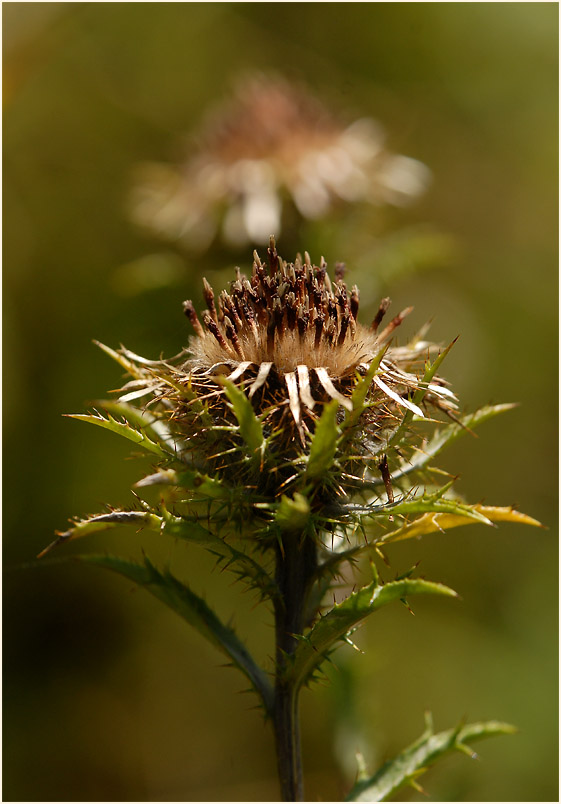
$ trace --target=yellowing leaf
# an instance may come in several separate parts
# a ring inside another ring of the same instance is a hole
[[[538,520],[518,511],[512,507],[499,507],[479,505],[474,505],[473,507],[488,518],[493,522],[504,521],[514,522],[520,524],[524,524],[543,528],[544,526]]]
[[[418,538],[429,533],[468,524],[473,523],[473,518],[465,515],[458,514],[429,512],[422,515],[412,522],[384,536],[381,541],[388,543],[413,538]],[[535,526],[542,527],[539,521],[510,507],[497,507],[477,504],[470,507],[474,513],[480,514],[491,522],[506,521]]]

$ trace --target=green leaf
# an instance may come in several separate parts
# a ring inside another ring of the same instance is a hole
[[[296,687],[306,682],[334,644],[341,639],[358,623],[369,615],[392,601],[414,594],[435,594],[456,597],[456,593],[451,589],[441,584],[418,579],[404,579],[381,585],[375,582],[351,594],[344,600],[319,619],[306,636],[302,638],[293,656],[293,663],[290,670],[292,680]]]
[[[365,404],[366,397],[371,386],[374,377],[378,370],[379,366],[388,347],[384,347],[375,357],[372,361],[365,376],[360,378],[356,384],[351,397],[352,411],[347,411],[342,426],[344,432],[350,432],[359,420],[366,407]]]
[[[57,532],[57,538],[37,556],[42,557],[52,549],[66,542],[72,541],[89,535],[93,533],[124,526],[134,526],[140,529],[146,529],[158,533],[163,533],[199,544],[210,544],[214,545],[216,541],[223,543],[218,537],[211,533],[197,522],[189,522],[173,516],[166,512],[166,516],[161,516],[151,511],[112,511],[108,513],[96,515],[74,522],[72,528],[64,532]]]
[[[423,445],[422,451],[407,464],[392,474],[392,479],[396,480],[405,475],[423,468],[435,457],[448,447],[486,421],[501,413],[517,408],[517,403],[505,403],[492,406],[486,406],[473,413],[459,418],[459,424],[454,423],[438,431],[428,443]]]
[[[518,403],[503,403],[501,404],[485,406],[471,414],[467,414],[459,418],[458,423],[454,423],[444,428],[434,436],[426,447],[423,448],[426,458],[421,465],[425,465],[430,460],[449,446],[481,424],[496,416],[508,411],[512,410],[518,407]]]
[[[196,521],[173,515],[166,511],[161,515],[146,511],[114,511],[109,513],[93,516],[77,522],[68,531],[57,534],[57,538],[38,555],[39,559],[61,544],[101,531],[121,526],[131,525],[199,545],[204,547],[225,563],[225,567],[250,586],[259,591],[262,597],[275,598],[278,594],[277,585],[264,568],[249,555],[236,549]]]
[[[353,564],[358,556],[370,550],[376,551],[376,542],[362,542],[344,550],[334,551],[318,566],[317,573],[317,577],[324,577],[335,578],[341,571],[341,564],[348,562]]]
[[[506,403],[492,406],[486,406],[471,414],[458,418],[458,423],[448,425],[437,431],[431,440],[423,444],[422,449],[413,457],[392,473],[392,481],[396,481],[405,476],[421,470],[427,466],[431,461],[446,448],[470,432],[474,435],[473,430],[480,424],[497,415],[518,407],[517,403]],[[369,488],[385,485],[383,479],[374,477],[364,485]]]
[[[310,506],[306,497],[300,493],[296,492],[293,499],[283,495],[277,510],[275,518],[275,523],[284,531],[304,531],[310,519]]]
[[[264,597],[275,599],[278,595],[278,588],[276,583],[262,566],[248,554],[238,550],[229,544],[223,539],[209,531],[198,523],[167,514],[162,528],[163,532],[173,537],[200,543],[220,560],[225,562],[225,568],[231,571],[240,579],[259,592]]]
[[[89,517],[83,520],[73,523],[73,527],[64,532],[57,532],[57,538],[37,555],[39,559],[59,545],[96,532],[128,525],[160,531],[162,526],[162,518],[150,512],[132,511],[113,511],[109,513]]]
[[[239,389],[234,383],[222,377],[217,377],[218,381],[223,385],[238,423],[241,435],[252,453],[260,452],[262,454],[265,442],[261,423],[257,417],[253,409],[252,404],[244,392]]]
[[[158,379],[164,384],[173,389],[176,393],[175,401],[188,402],[185,410],[189,410],[193,415],[197,416],[203,426],[207,428],[212,428],[213,424],[213,420],[208,411],[207,401],[199,399],[197,393],[193,389],[190,374],[185,379],[185,375],[171,368],[171,372],[175,371],[178,378],[174,380],[174,374],[169,372],[164,374],[161,370],[158,373]],[[209,436],[213,436],[214,430],[210,429]],[[171,395],[169,399],[175,399]]]
[[[126,402],[122,402],[117,400],[97,400],[93,403],[96,408],[100,408],[104,411],[113,415],[122,417],[131,427],[140,429],[143,432],[153,441],[161,446],[166,452],[173,453],[175,450],[175,440],[166,423],[160,418],[149,412],[136,407]]]
[[[273,691],[267,675],[263,669],[259,667],[232,628],[225,626],[205,601],[169,572],[160,573],[146,557],[144,565],[109,555],[79,557],[83,562],[109,569],[133,581],[156,597],[179,615],[220,651],[227,656],[240,671],[244,673],[261,699],[266,712],[271,715],[273,702]]]
[[[218,500],[231,500],[234,495],[234,490],[216,479],[195,470],[176,471],[172,469],[164,469],[145,477],[134,485],[139,488],[155,485],[172,485],[195,492],[198,498],[208,498]]]
[[[325,405],[321,416],[315,427],[315,431],[311,441],[306,470],[306,478],[310,480],[316,480],[323,477],[332,465],[336,452],[338,440],[340,434],[336,419],[339,403],[334,400]]]
[[[428,386],[440,366],[456,342],[457,338],[440,353],[432,363],[427,363],[424,376],[419,383],[419,387],[413,396],[412,403],[418,407],[421,403],[428,390]],[[388,447],[395,446],[399,444],[405,431],[413,416],[413,410],[407,410],[399,426],[388,442]]]
[[[347,801],[377,802],[386,801],[403,786],[409,784],[415,786],[415,779],[439,758],[454,751],[461,751],[473,757],[476,756],[467,744],[473,741],[496,735],[516,733],[516,729],[509,724],[493,721],[470,724],[434,734],[430,725],[421,738],[396,757],[386,763],[371,777],[359,779],[347,797]]]
[[[113,418],[109,413],[107,419],[99,415],[84,414],[65,414],[67,417],[91,423],[109,430],[127,439],[158,456],[160,459],[168,459],[175,456],[171,453],[165,450],[148,436],[146,432],[135,429],[126,422],[120,422]]]
[[[444,513],[456,515],[488,525],[492,524],[491,520],[479,509],[485,507],[474,505],[469,505],[454,499],[448,499],[440,497],[449,485],[436,494],[424,495],[416,498],[406,499],[387,507],[383,507],[378,511],[372,512],[372,517],[377,517],[400,514]]]

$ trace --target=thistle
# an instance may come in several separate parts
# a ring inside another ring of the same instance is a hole
[[[305,219],[319,219],[338,203],[364,201],[375,204],[403,205],[423,191],[428,181],[429,171],[423,164],[411,158],[390,153],[384,146],[384,135],[379,125],[370,119],[360,119],[348,125],[322,103],[305,87],[273,75],[253,74],[238,82],[233,95],[209,114],[193,138],[190,153],[181,165],[147,164],[139,168],[130,203],[130,212],[134,221],[167,239],[179,241],[190,248],[205,250],[220,228],[223,241],[231,245],[244,245],[247,241],[266,245],[271,231],[280,233],[287,202]]]
[[[147,451],[158,464],[137,485],[137,508],[110,512],[76,521],[51,546],[100,530],[132,524],[202,546],[273,609],[275,625],[275,659],[272,668],[260,668],[239,637],[185,583],[145,559],[144,565],[111,556],[86,556],[81,559],[113,570],[134,581],[167,604],[215,645],[246,676],[274,730],[282,800],[303,799],[298,717],[299,692],[314,680],[338,643],[351,641],[352,631],[369,615],[391,602],[419,594],[456,595],[449,587],[407,574],[383,583],[375,565],[387,543],[473,522],[488,524],[502,520],[538,525],[535,520],[510,508],[466,504],[452,491],[453,477],[438,485],[443,475],[432,463],[447,446],[512,405],[489,406],[462,417],[456,397],[438,371],[452,344],[444,350],[425,340],[426,326],[404,346],[394,344],[394,334],[412,307],[388,319],[389,298],[382,299],[372,321],[359,320],[359,290],[344,283],[344,266],[336,263],[332,279],[324,258],[315,266],[307,253],[289,264],[280,257],[272,237],[265,262],[255,253],[251,275],[238,273],[229,290],[217,294],[203,279],[206,308],[199,317],[191,300],[183,308],[194,332],[188,347],[171,360],[146,360],[123,348],[118,351],[102,347],[131,376],[115,400],[102,403],[105,413],[74,416],[121,434]],[[430,726],[419,742],[372,775],[362,769],[348,800],[386,800],[401,784],[410,783],[436,758],[454,749],[470,752],[465,741],[513,730],[507,725],[490,721],[435,734]],[[329,607],[324,602],[346,568],[364,556],[371,558],[372,581]],[[162,489],[158,505],[149,504],[140,496],[149,485]]]

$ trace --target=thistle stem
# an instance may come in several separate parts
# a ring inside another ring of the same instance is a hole
[[[299,690],[295,688],[286,671],[291,656],[298,644],[297,637],[303,633],[306,600],[317,564],[317,552],[315,543],[309,535],[294,533],[284,533],[276,551],[276,578],[281,596],[275,606],[276,660],[277,664],[274,713],[274,725],[281,796],[283,801],[303,801],[302,763],[298,706]]]
[[[275,705],[274,714],[278,772],[281,792],[281,800],[287,802],[303,801],[303,786],[300,735],[298,707],[298,692],[278,683],[275,690]]]

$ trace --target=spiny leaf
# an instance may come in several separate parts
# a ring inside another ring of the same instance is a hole
[[[362,542],[344,550],[336,551],[332,552],[326,560],[319,564],[317,571],[317,577],[331,580],[341,573],[341,565],[347,561],[351,564],[355,563],[357,557],[367,552],[376,550],[376,542]]]
[[[296,492],[293,499],[283,495],[279,504],[275,517],[275,523],[284,531],[304,531],[310,519],[310,506],[306,497],[300,493]]]
[[[114,350],[98,341],[94,340],[93,342],[114,360],[118,363],[133,377],[137,379],[148,377],[147,371],[126,358],[124,355]]]
[[[151,439],[144,431],[135,429],[126,422],[119,422],[108,414],[108,419],[99,415],[85,414],[66,414],[67,417],[95,424],[120,435],[158,456],[159,458],[164,459],[174,457],[173,454],[166,451],[158,444]]]
[[[371,362],[366,375],[357,382],[351,396],[352,411],[346,411],[343,423],[342,428],[345,433],[351,430],[358,422],[365,409],[365,400],[372,383],[373,378],[377,372],[382,359],[388,347],[384,347]]]
[[[218,380],[224,387],[239,425],[240,432],[244,440],[252,453],[261,452],[264,447],[264,439],[262,426],[253,409],[252,404],[244,392],[239,389],[234,383],[219,376]]]
[[[212,533],[198,523],[167,514],[162,529],[166,534],[189,541],[197,541],[222,560],[226,562],[225,566],[252,587],[258,589],[262,595],[273,599],[278,596],[278,588],[276,583],[259,563],[249,555],[236,549],[218,536]]]
[[[58,538],[40,553],[39,557],[43,556],[55,547],[67,542],[105,530],[123,526],[134,526],[147,529],[157,533],[166,533],[173,536],[178,536],[189,541],[200,544],[214,543],[216,541],[223,542],[218,537],[211,533],[197,522],[187,522],[166,512],[165,517],[150,511],[112,511],[105,514],[95,515],[76,522],[68,531],[58,534]],[[182,523],[181,529],[178,523]]]
[[[423,445],[417,455],[409,460],[391,474],[392,481],[396,481],[402,477],[421,470],[429,464],[431,460],[456,441],[475,429],[480,424],[495,416],[518,407],[517,403],[506,403],[496,405],[486,406],[473,413],[458,418],[458,423],[454,423],[444,427],[435,433],[432,439]],[[376,487],[384,484],[383,478],[374,477],[363,485],[367,487]]]
[[[458,419],[459,423],[451,424],[437,432],[429,442],[423,446],[422,451],[407,464],[392,474],[392,479],[396,480],[405,475],[423,468],[435,457],[451,445],[481,424],[497,415],[517,407],[517,403],[506,403],[504,404],[486,406],[471,414],[466,415]]]
[[[155,485],[172,485],[193,491],[200,497],[221,500],[231,500],[234,495],[234,490],[218,480],[206,474],[193,470],[186,470],[179,472],[172,469],[163,469],[138,481],[135,485],[140,488]]]
[[[518,403],[503,403],[501,404],[484,406],[471,414],[467,414],[458,418],[458,422],[445,427],[442,431],[435,434],[423,452],[428,453],[425,463],[433,457],[440,453],[444,448],[449,446],[470,431],[474,430],[479,425],[500,414],[514,409],[518,407]]]
[[[375,582],[351,594],[343,601],[336,605],[316,622],[309,633],[303,637],[293,656],[293,663],[289,671],[293,682],[297,687],[306,681],[323,659],[326,653],[337,641],[341,639],[358,623],[370,614],[394,600],[403,598],[412,594],[436,594],[455,597],[456,593],[451,589],[441,584],[418,579],[404,579],[381,585]]]
[[[432,363],[427,363],[424,376],[419,383],[419,387],[413,396],[412,403],[418,407],[421,403],[428,390],[429,385],[439,367],[456,342],[457,338],[440,353]],[[399,426],[388,442],[388,447],[398,445],[405,431],[413,416],[413,410],[407,410]]]
[[[206,401],[199,399],[196,392],[193,390],[191,378],[188,374],[186,382],[184,375],[182,379],[174,379],[173,367],[170,372],[166,373],[158,372],[158,378],[161,382],[174,390],[180,400],[187,400],[189,403],[189,410],[197,415],[202,425],[211,429],[214,421],[209,413]]]
[[[56,539],[37,555],[39,559],[56,547],[66,542],[101,531],[125,525],[131,525],[139,527],[146,527],[151,530],[160,530],[162,523],[161,518],[149,512],[131,511],[114,511],[109,513],[93,516],[74,523],[72,528],[66,531],[58,534]]]
[[[144,565],[109,555],[79,557],[83,562],[109,569],[133,581],[153,595],[178,614],[192,626],[206,639],[229,658],[238,669],[245,674],[260,697],[267,712],[272,714],[273,692],[266,674],[256,663],[233,629],[223,624],[206,602],[188,587],[168,572],[160,573],[146,557]]]
[[[438,513],[425,513],[413,521],[392,532],[385,535],[379,541],[386,543],[404,540],[410,538],[418,538],[429,533],[469,524],[473,521],[473,517],[464,514]],[[543,527],[538,521],[510,507],[495,507],[476,504],[469,507],[472,511],[481,515],[491,522],[506,521],[539,527]]]
[[[339,434],[336,418],[339,405],[338,401],[334,400],[325,405],[321,416],[315,427],[315,431],[311,442],[306,470],[306,477],[310,480],[316,480],[324,476],[332,464],[335,456]]]
[[[109,513],[93,516],[75,523],[72,528],[63,533],[59,533],[57,539],[45,548],[38,557],[43,557],[52,549],[66,542],[100,531],[120,526],[132,525],[203,546],[220,559],[226,561],[226,567],[253,588],[257,589],[262,596],[273,598],[278,594],[277,585],[264,568],[249,555],[236,549],[196,521],[182,518],[165,511],[162,516],[152,512],[124,511],[114,511]]]
[[[418,775],[422,773],[439,758],[456,750],[462,751],[472,756],[476,756],[466,743],[491,736],[516,733],[516,729],[509,724],[492,721],[460,726],[434,735],[430,727],[421,738],[396,757],[386,763],[370,778],[360,778],[347,796],[347,801],[378,802],[385,801],[406,784],[411,784]]]
[[[174,452],[175,446],[174,438],[165,422],[160,418],[148,412],[122,401],[108,400],[99,400],[94,403],[96,408],[99,407],[114,416],[121,416],[132,428],[138,428],[150,438],[164,449],[171,453]]]
[[[452,514],[488,525],[492,524],[491,520],[483,513],[484,506],[468,505],[457,500],[444,498],[439,495],[445,490],[443,489],[432,495],[425,495],[415,498],[401,500],[385,510],[374,511],[372,517],[385,516],[389,513],[393,515],[402,514],[411,514],[434,513]]]

